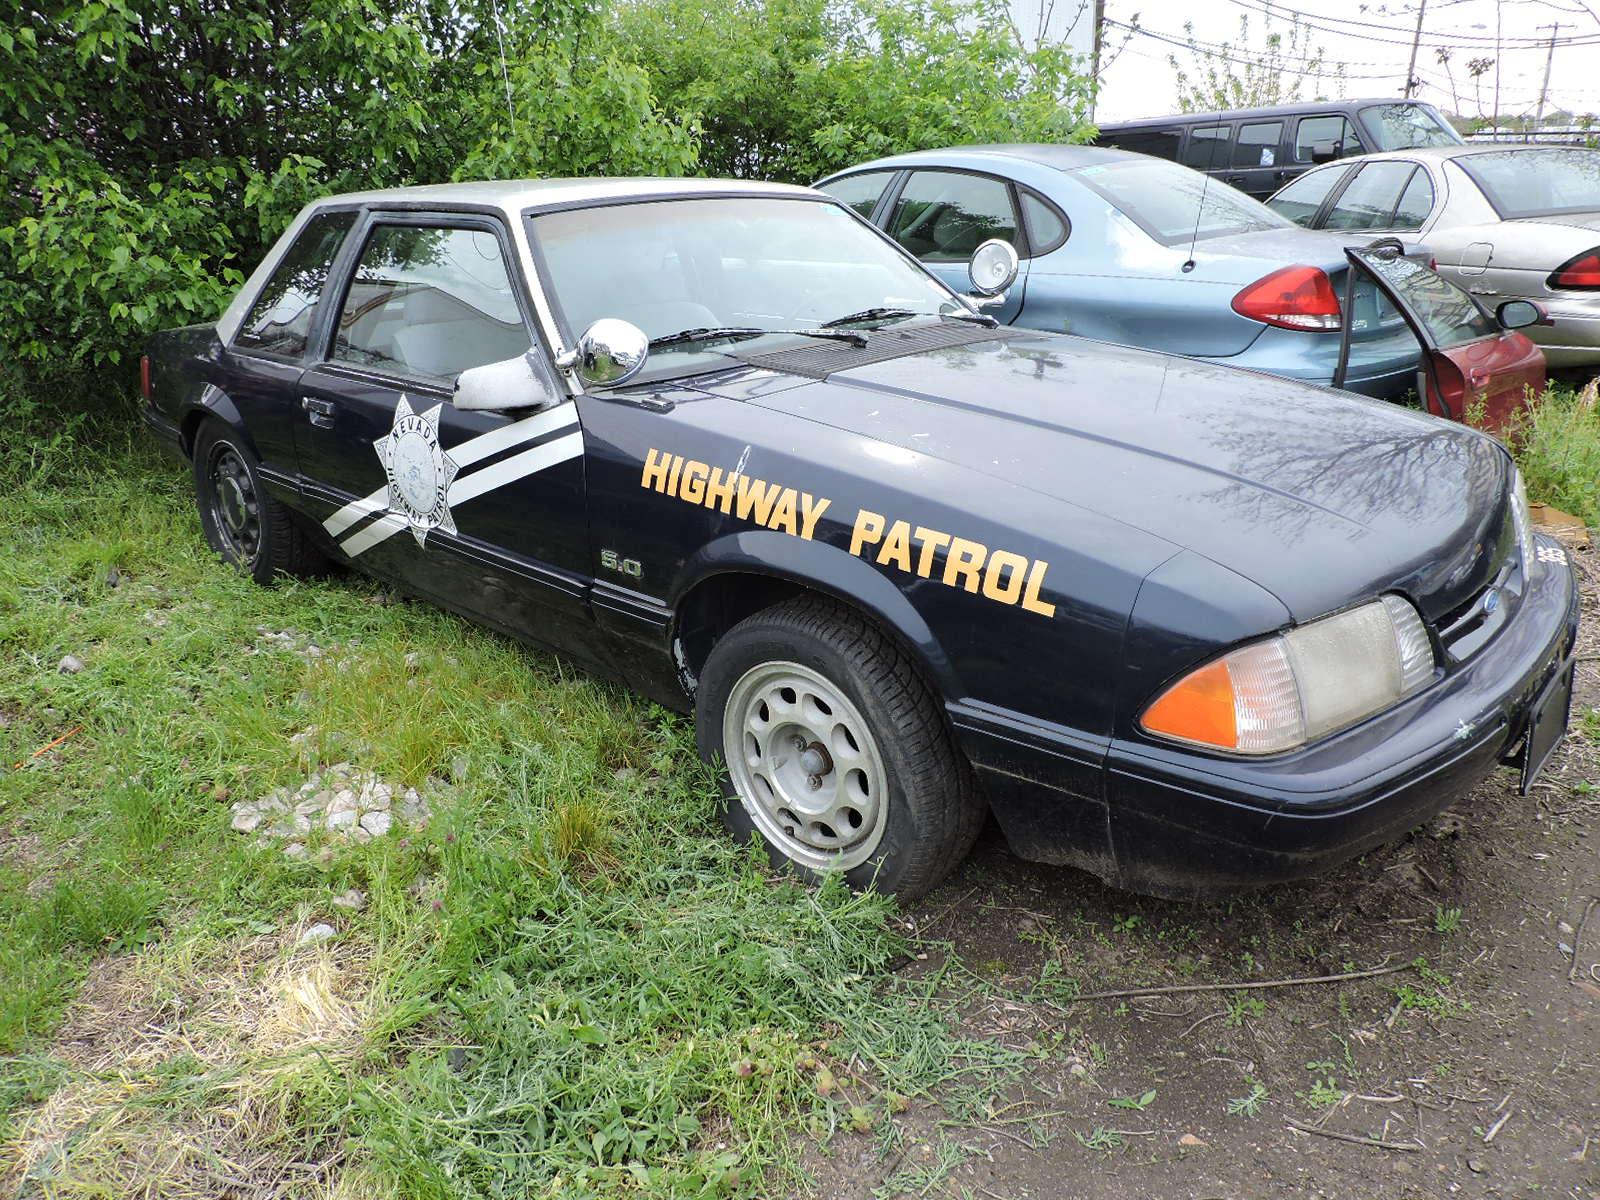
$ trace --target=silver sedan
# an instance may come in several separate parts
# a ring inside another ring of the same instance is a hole
[[[1266,203],[1277,212],[1309,228],[1334,231],[1393,232],[1416,236],[1433,251],[1439,271],[1492,307],[1511,299],[1532,299],[1544,306],[1552,322],[1524,331],[1542,347],[1551,366],[1600,363],[1600,150],[1542,145],[1464,145],[1386,152],[1341,161],[1306,173],[1279,190]]]

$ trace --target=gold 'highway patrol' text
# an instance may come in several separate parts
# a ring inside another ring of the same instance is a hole
[[[1053,617],[1056,606],[1040,598],[1049,563],[914,523],[861,509],[852,522],[849,550],[851,554],[1002,603]],[[647,453],[640,481],[642,487],[807,540],[813,540],[819,520],[832,504],[830,499],[651,448]],[[943,564],[935,562],[942,551]]]

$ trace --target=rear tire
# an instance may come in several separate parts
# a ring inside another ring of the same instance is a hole
[[[200,520],[208,543],[225,560],[260,584],[268,584],[278,575],[308,577],[324,571],[327,561],[296,523],[290,510],[267,494],[261,482],[257,457],[236,430],[210,419],[200,426],[194,441],[193,470]]]
[[[697,742],[703,759],[723,764],[724,821],[737,839],[759,834],[773,863],[813,878],[839,870],[854,889],[871,886],[909,900],[927,892],[949,874],[969,850],[987,813],[969,766],[954,745],[938,703],[906,655],[869,620],[842,605],[822,599],[800,599],[769,608],[741,622],[715,644],[704,667],[696,697]]]

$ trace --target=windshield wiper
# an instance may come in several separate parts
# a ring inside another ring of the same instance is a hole
[[[888,306],[868,307],[860,311],[823,322],[820,328],[827,329],[859,322],[926,315],[907,308]]]
[[[848,331],[816,328],[804,329],[767,329],[752,327],[696,327],[651,339],[649,345],[650,350],[691,343],[723,340],[732,341],[745,340],[768,335],[804,336],[829,340],[846,341],[858,347],[867,346],[868,340],[864,334]]]

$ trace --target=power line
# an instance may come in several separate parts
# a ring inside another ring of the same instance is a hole
[[[1226,50],[1210,49],[1196,41],[1186,41],[1139,26],[1130,25],[1107,17],[1104,24],[1162,42],[1179,49],[1192,50],[1210,54],[1236,64],[1264,69],[1275,69],[1287,74],[1305,77],[1317,76],[1362,81],[1390,80],[1401,74],[1400,69],[1376,75],[1357,75],[1327,70],[1327,64],[1310,69],[1300,69],[1287,66],[1281,61],[1265,61],[1241,55],[1236,49],[1230,47]],[[1353,64],[1367,66],[1376,66],[1379,64]]]
[[[1271,0],[1228,0],[1252,14],[1289,21],[1310,30],[1334,36],[1361,37],[1364,41],[1387,45],[1410,46],[1410,39],[1383,38],[1334,27],[1342,24],[1366,30],[1394,31],[1392,26],[1339,17],[1323,17],[1282,6]],[[1549,39],[1511,36],[1497,38],[1492,35],[1451,32],[1444,34],[1423,34],[1422,45],[1472,45],[1484,48],[1495,47],[1501,52],[1526,49],[1545,49]],[[1557,44],[1570,46],[1600,45],[1600,33],[1575,35]]]

